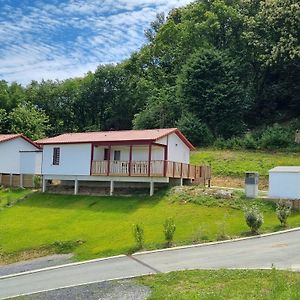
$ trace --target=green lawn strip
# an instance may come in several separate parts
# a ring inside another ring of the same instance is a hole
[[[189,300],[196,299],[280,299],[300,299],[300,273],[284,271],[280,271],[273,269],[271,270],[201,270],[170,272],[172,273],[144,276],[135,280],[139,283],[151,287],[152,293],[148,300],[163,299],[185,299]]]
[[[13,205],[18,201],[22,199],[28,195],[32,193],[32,191],[28,189],[24,189],[18,188],[20,189],[15,189],[0,187],[0,209],[5,207]]]
[[[196,164],[211,164],[213,173],[212,175],[244,177],[244,172],[249,171],[258,171],[261,176],[267,176],[270,169],[276,166],[293,166],[300,165],[300,157],[299,153],[264,152],[260,151],[239,151],[223,150],[203,149],[199,149],[199,151],[192,152],[191,159],[191,163]]]
[[[145,233],[145,249],[152,249],[164,247],[163,225],[166,218],[173,217],[176,224],[176,230],[174,238],[174,245],[180,245],[217,240],[225,237],[235,237],[248,235],[249,230],[244,221],[243,207],[255,203],[263,210],[265,222],[260,232],[269,232],[281,229],[275,214],[275,208],[273,204],[259,200],[248,201],[238,194],[231,200],[214,199],[210,196],[196,195],[192,196],[187,192],[178,193],[173,191],[167,192],[162,192],[152,197],[106,197],[62,195],[33,193],[12,207],[3,209],[0,213],[0,247],[2,255],[2,262],[7,261],[7,256],[18,258],[20,253],[29,252],[34,251],[37,257],[39,248],[44,256],[48,249],[50,253],[61,253],[61,247],[75,253],[75,260],[82,260],[127,253],[134,247],[132,228],[133,224],[139,223],[143,225]],[[300,213],[293,213],[288,222],[291,227],[300,226]],[[62,245],[57,249],[57,243]]]

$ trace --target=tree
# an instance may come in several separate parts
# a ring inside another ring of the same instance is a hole
[[[10,125],[10,132],[15,133],[22,133],[31,139],[36,140],[45,137],[46,133],[49,128],[49,118],[42,110],[38,109],[29,103],[20,104],[9,113],[8,118]]]
[[[181,117],[176,123],[176,127],[178,127],[181,131],[192,143],[193,144],[199,146],[206,146],[212,143],[213,139],[212,133],[210,131],[206,124],[202,122],[192,113],[188,112],[184,112]]]
[[[6,133],[8,128],[7,127],[7,115],[6,110],[2,109],[0,109],[0,133]]]
[[[298,0],[280,0],[282,1],[273,0],[265,1],[255,1],[251,2],[245,1],[242,2],[241,7],[247,8],[246,13],[244,10],[244,16],[245,30],[243,35],[248,43],[250,49],[253,48],[257,51],[260,62],[261,61],[266,65],[273,65],[281,62],[294,61],[298,68],[300,67],[300,34],[299,36],[300,28],[300,5]]]
[[[215,136],[221,136],[227,138],[233,135],[243,133],[245,129],[244,115],[249,108],[251,101],[247,89],[244,84],[239,75],[240,62],[235,60],[225,52],[212,49],[202,49],[194,53],[183,69],[178,81],[178,96],[187,110],[194,113],[197,118],[206,124]]]
[[[174,89],[170,88],[164,89],[158,89],[155,94],[149,99],[147,104],[144,110],[135,115],[133,121],[133,127],[136,129],[164,128],[170,127],[174,127],[176,122],[180,118],[181,112],[181,108],[179,103],[174,95],[175,94]]]

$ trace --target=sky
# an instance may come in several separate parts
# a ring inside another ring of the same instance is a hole
[[[154,20],[156,13],[163,12],[167,13],[173,8],[188,4],[192,0],[73,0],[62,1],[56,0],[48,1],[44,0],[0,0],[0,78],[10,82],[15,81],[24,85],[28,84],[32,80],[63,79],[82,76],[89,71],[94,71],[99,64],[118,63],[145,44],[144,30],[149,28],[150,22]]]

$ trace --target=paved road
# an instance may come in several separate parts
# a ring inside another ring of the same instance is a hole
[[[32,293],[69,286],[73,286],[88,283],[142,275],[188,269],[238,268],[269,268],[273,265],[277,268],[297,270],[300,271],[300,230],[253,239],[243,240],[219,244],[202,246],[180,249],[149,253],[143,253],[130,256],[122,256],[100,261],[62,267],[57,269],[47,270],[30,274],[7,278],[0,278],[0,299],[4,299],[13,296]]]

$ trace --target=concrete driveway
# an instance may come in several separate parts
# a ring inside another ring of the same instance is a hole
[[[15,275],[0,277],[0,299],[21,295],[28,294],[65,287],[74,286],[95,282],[106,281],[115,279],[128,278],[142,275],[179,270],[192,269],[246,268],[257,269],[274,267],[281,269],[290,269],[296,271],[300,271],[300,229],[279,234],[275,234],[263,236],[257,238],[243,239],[233,241],[187,247],[182,247],[159,251],[139,253],[132,256],[127,256],[123,255],[106,259],[93,261],[84,263],[73,264]]]

